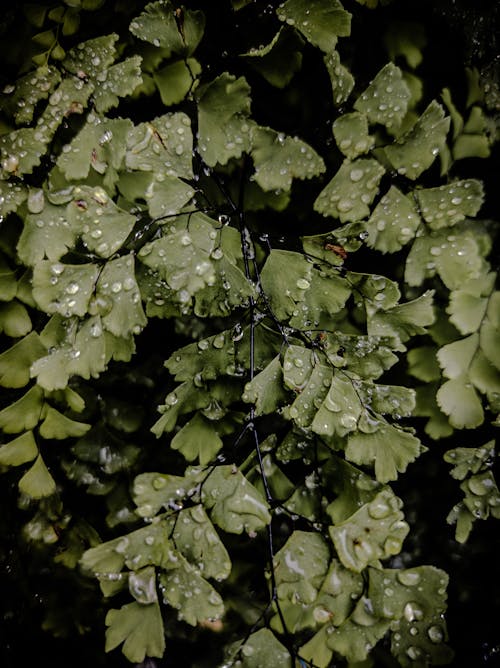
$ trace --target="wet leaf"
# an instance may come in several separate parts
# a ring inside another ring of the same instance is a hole
[[[98,266],[91,264],[68,265],[48,260],[43,260],[35,265],[33,277],[33,295],[39,307],[49,314],[58,313],[66,318],[73,315],[84,316],[88,312],[90,300],[95,288],[99,272]]]
[[[374,138],[369,135],[368,126],[368,120],[365,114],[358,112],[352,112],[338,117],[334,122],[332,126],[333,134],[338,147],[343,154],[348,158],[352,160],[363,154],[367,153],[374,146]]]
[[[365,115],[372,124],[383,124],[389,129],[398,128],[407,111],[410,98],[410,92],[399,68],[390,62],[381,69],[367,88],[358,98],[354,104],[354,108]]]
[[[278,18],[299,30],[310,43],[329,54],[335,49],[338,36],[346,36],[350,35],[351,19],[351,14],[345,10],[339,0],[313,0],[309,2],[305,0],[288,0],[284,4],[280,5],[277,12]]]
[[[359,158],[353,161],[346,160],[329,183],[318,196],[314,204],[314,209],[323,215],[338,218],[342,222],[361,220],[369,214],[369,206],[378,192],[378,186],[385,170],[378,162],[372,159]]]
[[[414,203],[395,186],[391,186],[389,190],[381,199],[375,208],[366,224],[368,235],[366,241],[367,245],[384,253],[391,252],[396,252],[413,239],[420,224],[420,219]]]
[[[138,286],[135,278],[133,253],[107,262],[100,273],[96,288],[96,305],[100,312],[103,328],[117,337],[126,337],[132,334],[138,334],[147,323],[142,307]]]
[[[466,217],[474,217],[479,211],[483,203],[484,195],[482,183],[477,180],[470,179],[461,181],[454,181],[449,184],[435,188],[421,189],[414,192],[422,215],[432,229],[452,226]]]
[[[417,179],[423,171],[430,167],[439,153],[444,147],[450,123],[449,117],[445,117],[444,109],[434,100],[426,109],[411,129],[398,139],[397,143],[387,146],[384,150],[389,161],[399,174],[403,175],[412,180]]]
[[[211,511],[210,515],[213,522],[227,532],[239,534],[244,531],[250,534],[261,529],[269,523],[271,518],[267,503],[257,490],[251,485],[241,472],[229,465],[217,466],[210,474],[205,481],[202,488],[202,501],[205,507]]]
[[[309,179],[319,175],[326,169],[321,157],[307,144],[296,137],[288,137],[269,128],[260,127],[254,130],[251,154],[254,162],[255,170],[254,179],[264,191],[277,190],[290,190],[293,178]]]
[[[360,572],[370,563],[378,559],[384,559],[399,553],[404,539],[409,531],[409,526],[403,519],[403,514],[400,510],[403,502],[388,489],[383,489],[371,502],[364,505],[349,518],[344,521],[329,528],[329,532],[340,560],[345,567],[356,572]]]
[[[39,213],[31,213],[26,216],[25,224],[17,245],[17,251],[22,262],[27,265],[31,266],[43,261],[45,257],[52,261],[57,261],[73,246],[78,232],[70,226],[64,207],[55,206],[47,202]]]
[[[347,68],[340,62],[340,57],[338,51],[334,51],[324,56],[325,65],[330,79],[332,91],[333,101],[336,106],[340,106],[347,101],[354,87],[354,78]]]
[[[296,72],[300,70],[302,63],[302,47],[304,43],[301,37],[296,31],[285,27],[280,29],[269,43],[263,47],[253,48],[241,56],[271,84],[279,88],[283,88],[289,84]]]
[[[246,384],[242,398],[244,401],[255,404],[255,414],[259,415],[273,413],[286,401],[287,395],[283,389],[283,380],[279,356],[276,356],[270,364],[250,381]]]

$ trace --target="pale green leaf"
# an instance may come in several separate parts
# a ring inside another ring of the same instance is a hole
[[[426,109],[412,128],[399,138],[397,143],[387,146],[384,150],[389,161],[399,174],[403,175],[412,180],[417,179],[421,173],[430,167],[438,154],[445,144],[450,123],[450,119],[445,117],[445,113],[442,107],[434,100]]]
[[[246,640],[241,650],[241,657],[240,662],[241,668],[258,668],[261,666],[280,666],[280,668],[292,668],[292,660],[289,652],[268,628],[263,628],[251,634]],[[237,649],[240,649],[240,643],[237,643]]]
[[[379,559],[384,559],[399,553],[404,539],[409,531],[409,526],[403,519],[403,514],[400,510],[403,502],[389,489],[382,489],[370,503],[364,505],[345,521],[329,528],[329,532],[340,560],[345,567],[356,572],[361,572],[369,563]]]
[[[153,73],[153,78],[160,94],[161,100],[165,106],[169,106],[180,103],[192,89],[195,82],[201,71],[201,67],[198,61],[193,58],[189,58],[185,61],[177,61],[168,64],[161,69]]]
[[[362,409],[362,404],[357,390],[350,377],[342,372],[336,372],[333,377],[329,390],[323,402],[319,407],[311,425],[312,430],[319,435],[330,437],[334,435],[343,436],[356,430],[358,422]]]
[[[224,607],[222,599],[218,593],[183,556],[179,554],[175,569],[161,574],[159,579],[163,601],[177,610],[177,618],[192,626],[211,620],[220,619],[224,613]]]
[[[484,195],[482,183],[474,178],[460,181],[454,181],[446,185],[434,188],[415,190],[415,196],[418,202],[420,211],[424,219],[432,229],[452,226],[466,217],[474,217],[479,211],[483,203]]]
[[[381,69],[367,88],[357,99],[353,108],[366,115],[371,124],[383,124],[389,129],[398,128],[407,111],[410,98],[410,91],[402,75],[402,71],[391,62]]]
[[[459,429],[468,428],[475,428],[482,424],[484,420],[484,413],[480,398],[469,380],[467,376],[459,376],[445,382],[439,389],[436,396],[438,405],[441,409],[448,417],[451,425]]]
[[[479,334],[475,333],[446,345],[439,349],[437,356],[440,365],[443,370],[443,376],[453,379],[467,374],[472,361],[478,350],[479,338]]]
[[[41,342],[38,333],[32,332],[26,336],[0,355],[0,386],[18,388],[25,386],[29,382],[31,364],[37,359],[46,353],[46,349]]]
[[[391,351],[397,348],[397,342],[393,336],[386,337],[343,334],[339,332],[326,335],[325,352],[330,362],[334,367],[345,368],[352,373],[367,380],[377,378],[394,365],[399,358]],[[377,277],[373,275],[373,283],[377,283]]]
[[[167,395],[165,402],[158,411],[163,414],[160,419],[154,424],[151,430],[158,439],[163,433],[172,431],[175,427],[179,416],[183,414],[199,409],[208,407],[212,400],[209,392],[198,386],[191,380],[183,383]]]
[[[146,200],[150,216],[154,219],[165,217],[167,219],[177,213],[190,201],[194,194],[193,188],[180,179],[174,176],[165,176],[161,174],[158,180],[152,172],[125,172],[121,174],[117,185],[120,192],[130,201]],[[132,243],[144,243],[140,229]],[[151,221],[147,221],[144,226],[144,233],[153,228]]]
[[[271,519],[269,512],[268,504],[251,483],[235,468],[229,465],[223,465],[215,468],[206,479],[202,488],[202,501],[205,507],[211,510],[211,519],[226,532],[240,534],[244,531],[248,534],[252,534],[267,525]]]
[[[360,220],[370,214],[369,206],[378,192],[378,185],[385,171],[377,161],[370,158],[360,158],[354,161],[345,160],[333,178],[321,192],[314,203],[314,209],[323,215],[338,218],[342,222]]]
[[[310,43],[329,54],[335,49],[338,36],[350,36],[351,20],[351,14],[345,10],[339,0],[289,0],[278,7],[277,15],[279,19],[294,27],[303,34]]]
[[[165,54],[167,58],[172,53],[176,53],[188,55],[192,54],[195,50],[203,36],[205,24],[205,15],[200,11],[183,8],[180,17],[176,14],[176,7],[168,0],[148,3],[143,12],[130,23],[130,31],[137,37],[165,50]]]
[[[377,480],[384,483],[393,480],[397,480],[398,472],[403,473],[409,464],[414,461],[422,451],[421,443],[417,437],[393,425],[382,423],[374,433],[367,433],[357,432],[349,435],[348,442],[345,452],[347,459],[357,464],[374,466]]]
[[[39,499],[50,496],[56,491],[56,484],[53,478],[39,454],[31,468],[25,473],[19,481],[19,489],[22,493],[35,499]]]
[[[128,578],[129,592],[138,603],[146,605],[157,602],[158,598],[156,588],[156,574],[154,566],[147,566],[141,569],[135,570],[130,573]]]
[[[130,169],[154,173],[157,180],[170,176],[192,179],[192,135],[190,119],[186,114],[179,112],[166,114],[155,118],[151,121],[139,124],[130,130],[127,139],[126,166]]]
[[[338,117],[334,122],[332,126],[333,134],[338,147],[343,154],[348,158],[352,160],[363,154],[368,152],[374,145],[374,138],[369,135],[368,126],[368,120],[365,114],[358,112],[352,112]]]
[[[4,444],[0,448],[0,465],[5,466],[18,466],[33,460],[38,456],[38,448],[34,438],[33,432],[30,430],[21,435],[9,442]]]
[[[381,199],[373,211],[366,224],[366,230],[368,234],[366,241],[367,245],[384,253],[398,251],[411,240],[415,237],[417,229],[420,224],[420,219],[413,201],[405,195],[394,185],[389,190]]]
[[[494,324],[489,319],[483,323],[480,332],[480,343],[481,349],[485,356],[491,364],[493,364],[496,369],[500,370],[500,328]]]
[[[463,289],[455,290],[450,293],[450,302],[447,311],[450,316],[450,320],[462,334],[469,334],[478,330],[485,315],[488,303],[488,298],[470,292],[467,285]]]
[[[58,313],[64,317],[69,317],[73,315],[84,316],[88,310],[91,297],[95,289],[95,285],[99,274],[99,266],[92,264],[69,265],[45,260],[36,264],[33,275],[33,295],[39,307],[49,314]]]
[[[16,401],[7,406],[0,411],[0,428],[6,433],[17,433],[33,429],[38,423],[41,417],[42,410],[44,403],[44,398],[43,391],[39,387],[35,385]]]
[[[2,174],[2,179],[8,178],[10,175],[19,176],[23,174],[31,174],[34,168],[40,164],[41,158],[45,153],[49,138],[34,128],[22,128],[0,136],[0,153],[2,156],[1,164]]]
[[[0,303],[0,331],[4,332],[6,336],[13,338],[24,336],[30,332],[32,328],[32,323],[28,312],[24,305],[16,300],[4,303]]]
[[[288,137],[269,128],[259,127],[254,130],[252,148],[251,153],[255,168],[254,179],[264,191],[277,190],[290,190],[293,178],[309,179],[319,175],[326,169],[321,157],[307,144],[296,137]]]
[[[152,517],[161,509],[176,508],[179,501],[181,501],[188,495],[188,491],[195,485],[195,481],[179,476],[169,474],[153,473],[142,473],[135,478],[133,486],[133,495],[134,501],[138,507],[136,512],[143,517]]]
[[[243,401],[255,404],[255,414],[259,415],[273,413],[286,401],[287,395],[283,388],[283,378],[279,356],[276,356],[268,366],[245,385],[244,392],[242,396]]]
[[[211,422],[198,413],[196,413],[193,418],[182,427],[175,435],[171,442],[170,447],[181,452],[187,461],[193,461],[198,460],[201,465],[205,465],[213,461],[215,457],[223,445],[222,441],[216,429]]]
[[[61,124],[70,116],[74,114],[82,114],[88,103],[89,97],[95,89],[94,83],[86,79],[86,73],[83,79],[77,75],[82,74],[82,70],[77,69],[74,76],[69,76],[62,79],[61,83],[52,94],[49,98],[48,103],[37,123],[35,138],[41,142],[48,144]],[[85,54],[85,47],[83,50],[77,49],[78,53]]]
[[[218,163],[224,165],[232,158],[237,158],[250,149],[252,141],[251,131],[252,123],[248,118],[250,111],[250,87],[243,77],[238,78],[226,72],[199,89],[198,96],[198,132],[200,153],[206,164],[212,167]]]
[[[114,63],[116,56],[116,43],[118,39],[118,35],[114,33],[113,34],[105,35],[83,42],[69,51],[63,63],[65,70],[74,74],[81,79],[82,71],[85,77],[98,80],[98,74],[104,71]]]
[[[135,602],[122,606],[119,610],[113,609],[108,612],[105,619],[107,627],[105,651],[109,652],[117,647],[123,642],[122,652],[129,661],[136,663],[142,662],[146,656],[157,657],[162,657],[165,650],[165,640],[163,622],[158,602],[145,605]]]
[[[86,423],[78,422],[71,419],[61,413],[56,409],[46,404],[44,419],[40,426],[39,431],[40,435],[46,439],[54,439],[63,440],[72,437],[81,437],[90,429],[91,425]]]
[[[453,145],[452,155],[454,160],[459,160],[467,158],[488,158],[491,152],[489,138],[483,134],[461,134],[456,140]]]
[[[332,369],[324,363],[319,362],[315,363],[312,351],[304,347],[291,345],[286,348],[283,364],[283,376],[285,385],[297,394],[293,403],[284,410],[284,416],[294,420],[298,427],[310,426],[317,411],[316,403],[322,402],[328,391],[332,378]]]
[[[415,416],[429,418],[424,429],[427,434],[435,440],[451,436],[453,432],[453,428],[450,424],[447,417],[440,409],[436,401],[436,393],[439,386],[437,382],[431,384],[423,385],[416,388],[416,407],[414,413]]]

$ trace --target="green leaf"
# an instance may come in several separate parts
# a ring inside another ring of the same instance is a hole
[[[56,491],[56,483],[48,470],[41,456],[42,455],[38,455],[34,463],[31,467],[22,477],[19,481],[18,485],[21,492],[34,499],[39,499],[50,496]]]
[[[491,273],[486,278],[487,285],[482,279],[470,281],[461,289],[455,290],[450,293],[450,302],[446,312],[450,314],[450,320],[462,334],[469,334],[477,331],[480,327],[486,312],[488,304],[488,295],[483,293],[490,291],[492,287],[491,283],[494,277]],[[483,291],[481,283],[484,285],[485,290]]]
[[[162,591],[163,602],[178,610],[177,618],[192,626],[211,620],[220,619],[224,613],[224,605],[221,597],[215,589],[180,554],[177,557],[176,569],[161,574],[159,580]]]
[[[123,577],[122,570],[124,565],[131,569],[137,570],[147,566],[152,565],[167,569],[174,566],[176,561],[171,559],[173,555],[164,521],[146,526],[130,533],[86,550],[82,556],[80,562],[82,569],[92,573],[101,580],[117,581]]]
[[[96,303],[99,309],[102,301],[101,313],[102,327],[116,337],[126,337],[132,334],[138,334],[148,322],[142,308],[140,295],[134,272],[134,257],[132,253],[126,256],[119,257],[106,263],[100,273],[96,291]]]
[[[326,511],[335,525],[351,517],[359,508],[372,501],[382,488],[381,484],[345,460],[332,455],[324,466],[325,478],[335,494],[334,500],[326,507]]]
[[[26,199],[29,190],[22,184],[8,182],[3,179],[0,183],[0,215],[6,217],[8,213],[16,211]]]
[[[44,398],[43,391],[37,386],[33,386],[20,398],[0,411],[0,428],[6,433],[17,433],[33,429],[39,423],[44,402]]]
[[[408,524],[403,520],[403,514],[400,510],[403,502],[389,489],[384,489],[369,503],[364,505],[345,521],[329,528],[329,532],[340,560],[345,567],[356,572],[360,572],[370,563],[378,559],[385,559],[400,552],[403,541],[409,530]]]
[[[267,503],[260,494],[237,469],[229,465],[215,467],[202,486],[202,501],[205,507],[211,510],[211,519],[226,532],[240,534],[244,531],[248,534],[252,534],[267,525],[271,519]]]
[[[480,253],[479,238],[473,231],[455,228],[453,235],[445,228],[430,234],[416,238],[407,258],[405,270],[405,281],[412,286],[421,285],[425,278],[433,276],[438,273],[446,287],[451,290],[461,289],[468,280],[478,278],[483,265],[483,260]]]
[[[156,589],[156,573],[154,567],[150,566],[129,573],[128,584],[130,593],[138,603],[147,605],[158,601]]]
[[[141,85],[143,81],[141,70],[141,65],[142,57],[135,55],[111,66],[105,69],[97,78],[100,83],[96,87],[93,97],[97,113],[103,113],[118,105],[120,101],[119,98],[128,96],[133,94],[137,87]]]
[[[250,87],[243,77],[238,78],[226,72],[198,90],[198,148],[205,163],[211,167],[218,164],[224,165],[232,158],[237,158],[250,150],[252,142],[251,129],[252,123],[249,119],[250,107]]]
[[[24,227],[17,245],[17,250],[19,257],[23,263],[29,266],[35,265],[46,257],[52,261],[58,261],[74,244],[77,232],[68,222],[65,208],[46,202],[39,213],[31,213],[26,216]]]
[[[118,39],[118,35],[114,33],[101,36],[81,43],[69,51],[63,63],[65,70],[74,74],[81,79],[83,71],[84,76],[99,81],[99,73],[106,71],[115,61],[117,52],[115,45]]]
[[[339,654],[346,657],[349,662],[357,663],[365,661],[374,646],[386,633],[390,625],[390,620],[380,619],[374,612],[370,599],[364,596],[359,599],[350,617],[339,628],[337,633],[332,633],[327,640],[328,647]]]
[[[9,175],[13,174],[17,176],[24,174],[31,174],[36,166],[40,164],[41,157],[45,153],[46,143],[45,138],[33,128],[22,128],[0,136],[0,152],[2,156],[1,166],[3,174],[2,178],[8,178]]]
[[[362,410],[360,398],[351,378],[342,372],[334,374],[328,393],[319,408],[312,423],[311,427],[314,432],[322,436],[343,436],[355,430]]]
[[[49,314],[58,313],[66,318],[74,315],[83,316],[88,312],[90,299],[94,291],[96,282],[99,275],[99,267],[93,264],[69,265],[45,260],[36,264],[33,275],[33,295],[39,307]]]
[[[412,336],[426,333],[425,327],[430,325],[434,322],[433,299],[434,291],[429,290],[417,298],[405,303],[394,306],[384,311],[383,310],[375,311],[368,321],[368,331],[370,335],[383,336],[397,336],[402,343],[406,342]]]
[[[284,410],[284,416],[294,420],[295,424],[299,427],[310,426],[317,411],[317,403],[319,406],[327,394],[332,378],[332,370],[328,365],[315,362],[313,354],[309,349],[293,345],[286,348],[283,364],[283,376],[285,385],[298,394],[292,404]]]
[[[323,537],[316,533],[301,531],[294,531],[280,550],[275,554],[273,564],[278,596],[281,605],[291,604],[303,606],[310,605],[316,600],[318,593],[327,573],[329,553],[326,541]]]
[[[278,7],[277,14],[278,18],[299,30],[310,43],[329,54],[335,49],[338,36],[350,36],[351,20],[351,14],[345,10],[339,0],[288,0]]]
[[[370,214],[369,206],[378,192],[378,186],[385,170],[376,160],[360,158],[352,162],[346,159],[333,178],[321,192],[314,203],[314,210],[325,216],[331,216],[338,219],[342,222],[360,220]]]
[[[366,224],[366,229],[368,233],[366,240],[367,245],[383,253],[396,252],[414,238],[420,223],[420,219],[415,206],[411,199],[405,195],[394,185],[389,190],[381,199],[373,211]]]
[[[182,453],[186,460],[191,462],[197,460],[201,465],[205,465],[213,461],[215,457],[222,447],[223,443],[216,429],[211,422],[197,412],[192,419],[188,422],[177,432],[172,440],[170,445],[174,450],[178,450]]]
[[[336,106],[340,106],[347,101],[354,87],[354,78],[347,68],[341,64],[339,55],[337,51],[324,55],[324,62],[330,79],[333,101]]]
[[[241,56],[272,85],[279,88],[284,88],[289,84],[296,72],[300,70],[302,63],[302,49],[304,41],[296,31],[284,26],[278,31],[269,44],[262,47],[251,49]]]
[[[436,355],[436,349],[431,346],[421,346],[408,351],[407,357],[409,368],[409,373],[416,378],[425,382],[429,382],[439,380],[441,376],[441,372]]]
[[[403,570],[371,568],[369,575],[369,594],[375,613],[391,619],[391,652],[401,666],[446,664],[451,661],[453,653],[445,643],[447,636],[446,624],[443,619],[446,608],[446,589],[449,579],[445,572],[432,566],[421,566],[414,568]]]
[[[17,79],[15,86],[6,88],[0,96],[1,104],[4,112],[14,117],[17,125],[30,124],[33,120],[34,112],[37,105],[40,101],[47,99],[61,79],[59,72],[55,67],[40,67],[35,70]]]
[[[45,414],[44,419],[39,429],[40,435],[46,439],[54,439],[63,440],[70,437],[80,437],[90,429],[91,424],[83,423],[72,420],[47,404],[45,408]]]
[[[432,438],[436,440],[450,436],[453,432],[453,428],[450,424],[446,415],[440,409],[436,401],[436,393],[439,386],[436,382],[429,385],[421,386],[416,389],[416,396],[417,400],[414,415],[420,417],[425,417],[429,418],[425,426],[425,432]]]
[[[210,405],[211,399],[210,394],[194,384],[192,381],[185,381],[174,390],[167,395],[165,402],[160,409],[162,416],[153,426],[151,430],[158,439],[165,432],[171,432],[175,427],[179,416],[201,408],[205,408]]]
[[[445,382],[439,389],[436,396],[439,407],[448,417],[451,425],[458,429],[469,428],[475,428],[482,424],[484,420],[484,413],[480,398],[469,380],[467,376],[459,376]]]
[[[108,627],[106,631],[106,652],[113,650],[123,642],[122,652],[129,661],[136,663],[142,662],[146,656],[162,658],[165,650],[165,642],[163,622],[158,602],[145,605],[135,602],[121,606],[119,610],[113,609],[108,612],[105,620]]]
[[[325,171],[325,166],[321,157],[307,144],[296,137],[288,137],[269,128],[260,127],[254,130],[251,154],[254,162],[255,173],[252,177],[264,191],[277,190],[290,190],[293,178],[310,179]]]
[[[381,69],[367,88],[357,99],[354,104],[354,108],[365,115],[372,124],[381,124],[392,130],[399,127],[407,111],[410,98],[410,91],[402,75],[402,71],[390,61]]]
[[[192,135],[190,119],[186,114],[180,112],[165,114],[155,118],[151,121],[139,124],[129,131],[127,142],[126,163],[127,169],[149,172],[153,172],[157,181],[161,181],[165,177],[175,176],[188,179],[193,177],[192,166]]]
[[[151,473],[143,473],[135,478],[133,488],[133,498],[138,507],[136,512],[143,517],[151,517],[158,513],[161,508],[170,508],[177,507],[179,501],[185,498],[195,481],[179,476],[169,474]]]
[[[332,126],[333,134],[338,147],[343,154],[348,158],[352,160],[363,154],[368,152],[374,146],[374,138],[369,135],[368,126],[368,120],[365,114],[358,112],[352,112],[338,117],[334,122]]]
[[[81,239],[86,248],[104,258],[108,258],[121,248],[135,225],[136,218],[132,215],[117,206],[101,187],[84,187],[75,187],[73,200],[68,206],[68,218],[72,227],[82,231]]]
[[[453,464],[453,468],[449,473],[454,478],[460,480],[464,480],[468,473],[476,474],[485,469],[490,468],[494,461],[495,453],[495,441],[492,440],[477,448],[467,448],[461,447],[448,450],[443,457],[447,463]]]
[[[15,300],[7,303],[0,303],[0,331],[4,332],[6,336],[13,338],[24,336],[30,332],[32,328],[32,323],[28,312],[24,305]]]
[[[422,216],[432,229],[453,226],[468,216],[473,217],[478,213],[483,203],[484,197],[483,185],[480,181],[472,179],[456,181],[441,187],[416,190],[415,194]]]
[[[38,456],[38,448],[34,438],[33,432],[30,430],[21,435],[0,447],[0,465],[5,466],[18,466],[33,460]]]
[[[177,548],[192,566],[206,578],[214,578],[218,581],[226,579],[231,571],[231,561],[228,553],[201,504],[184,509],[167,521],[170,527],[171,539]]]
[[[144,11],[130,23],[130,32],[140,39],[151,43],[156,47],[162,47],[165,51],[165,56],[170,57],[171,53],[176,53],[188,55],[193,53],[204,35],[205,17],[201,11],[182,8],[180,16],[176,13],[176,7],[168,0],[147,3]]]
[[[443,370],[444,376],[448,378],[455,378],[467,374],[472,361],[478,350],[479,338],[479,334],[475,333],[467,337],[446,345],[439,349],[437,356],[440,365]]]
[[[232,658],[241,650],[241,658],[239,661],[242,668],[258,668],[261,666],[279,666],[283,668],[292,668],[292,660],[289,652],[268,628],[262,628],[251,634],[245,641],[243,647],[238,643]]]
[[[414,461],[422,451],[422,447],[418,438],[409,433],[389,424],[382,424],[372,433],[365,433],[359,432],[349,435],[346,451],[346,457],[357,464],[374,465],[376,478],[383,483],[397,479],[398,473],[404,472],[409,464]]]
[[[281,320],[289,320],[291,326],[300,328],[320,325],[320,320],[327,318],[340,310],[344,305],[350,294],[350,288],[346,280],[340,277],[335,269],[329,270],[325,267],[320,273],[302,254],[293,252],[273,249],[267,259],[261,274],[262,286],[272,306],[274,314]]]
[[[37,359],[46,353],[46,349],[41,342],[38,333],[32,332],[26,336],[0,355],[0,386],[18,388],[25,386],[29,382],[31,364]]]
[[[112,168],[116,170],[121,169],[125,154],[127,135],[133,124],[127,119],[107,119],[95,116],[92,122],[88,121],[69,144],[65,144],[57,161],[57,166],[68,180],[79,180],[87,178],[91,169],[100,174],[105,174],[108,169]],[[83,205],[93,205],[94,216],[96,207],[101,206],[100,200],[104,200],[102,205],[109,207],[109,198],[102,188],[95,188],[85,187],[75,192],[75,199],[85,202],[75,212],[85,218],[86,210]],[[94,192],[96,199],[91,199]]]
[[[195,83],[196,79],[201,73],[201,66],[197,60],[193,58],[189,58],[185,61],[183,60],[170,63],[161,69],[153,73],[153,78],[160,94],[161,100],[165,106],[169,106],[180,103],[192,89]]]
[[[392,21],[387,30],[384,36],[384,40],[390,60],[395,60],[399,56],[404,57],[409,67],[415,70],[423,60],[422,51],[428,43],[423,25],[419,23],[402,21]]]
[[[279,356],[276,356],[270,364],[261,372],[254,377],[251,381],[246,384],[242,398],[246,402],[255,404],[255,414],[259,415],[273,413],[286,401],[287,395],[283,389],[283,378]]]
[[[444,109],[436,101],[432,101],[411,129],[398,139],[397,143],[385,147],[384,152],[389,161],[399,174],[403,175],[412,180],[416,179],[427,169],[431,166],[439,152],[443,149],[450,124],[450,119],[445,117]]]

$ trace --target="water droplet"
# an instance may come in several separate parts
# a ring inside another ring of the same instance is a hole
[[[403,612],[405,619],[409,622],[418,621],[423,618],[423,611],[416,602],[410,602],[412,601],[406,603]]]
[[[296,285],[299,289],[304,290],[308,289],[310,286],[310,285],[309,281],[304,278],[301,278],[296,281]]]
[[[114,293],[119,293],[122,289],[122,283],[119,281],[115,281],[111,286],[111,291]]]
[[[430,639],[433,643],[439,643],[443,641],[444,635],[443,630],[438,626],[434,625],[430,627],[429,628],[427,632],[427,633]]]
[[[421,578],[420,574],[418,572],[409,570],[402,570],[397,572],[397,578],[402,585],[409,586],[413,586],[419,583]]]
[[[351,181],[356,182],[360,181],[362,178],[364,173],[362,169],[357,168],[353,168],[350,173],[350,177]]]
[[[65,287],[65,292],[72,295],[76,294],[79,290],[79,285],[75,282],[71,282]]]

